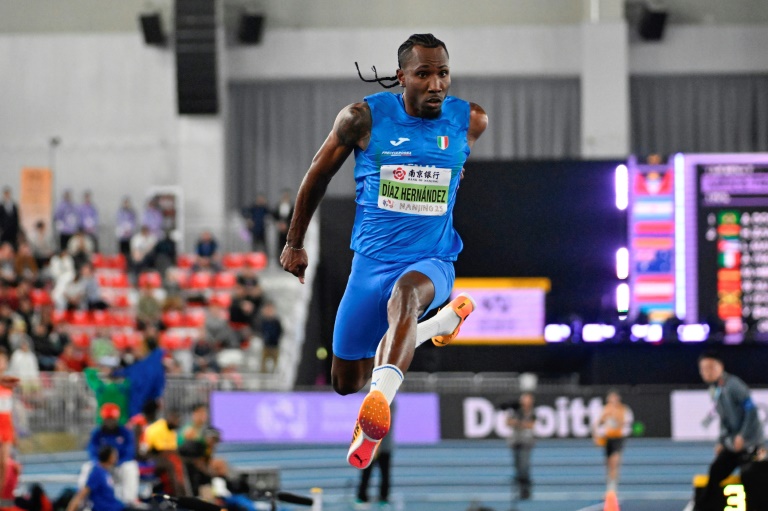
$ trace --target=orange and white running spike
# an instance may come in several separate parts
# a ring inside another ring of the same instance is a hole
[[[456,338],[463,323],[476,306],[474,301],[467,293],[461,293],[446,306],[449,307],[459,316],[459,323],[452,333],[448,335],[438,336],[432,338],[432,341],[435,346],[442,347],[446,346]]]
[[[383,393],[378,390],[372,390],[365,398],[360,408],[351,444],[347,456],[348,463],[356,468],[363,469],[368,467],[372,461],[382,438],[389,432],[391,419],[389,405]]]

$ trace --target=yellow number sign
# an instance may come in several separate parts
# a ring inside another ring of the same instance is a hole
[[[724,487],[723,492],[724,496],[726,496],[726,506],[723,511],[746,511],[746,495],[742,484],[732,484]]]

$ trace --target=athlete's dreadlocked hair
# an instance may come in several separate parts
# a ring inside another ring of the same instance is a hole
[[[433,48],[442,47],[448,57],[448,51],[444,42],[438,39],[431,33],[425,34],[412,34],[405,42],[401,44],[398,50],[398,65],[401,70],[404,62],[409,58],[414,46],[420,46],[428,48]],[[397,76],[389,77],[378,77],[377,71],[374,65],[371,69],[374,73],[374,79],[367,79],[363,77],[359,69],[357,62],[355,62],[359,77],[362,81],[369,82],[377,82],[385,88],[392,88],[399,84]],[[382,82],[392,82],[387,84]]]

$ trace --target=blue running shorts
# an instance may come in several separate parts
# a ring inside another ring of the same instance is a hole
[[[338,309],[335,322],[333,342],[333,352],[336,357],[347,360],[357,360],[374,357],[378,345],[388,328],[387,313],[387,304],[394,286],[398,279],[408,272],[417,271],[427,276],[435,286],[435,296],[427,311],[436,308],[449,298],[455,278],[453,263],[432,258],[414,263],[400,264],[375,260],[356,252],[353,259],[352,268],[345,292]]]

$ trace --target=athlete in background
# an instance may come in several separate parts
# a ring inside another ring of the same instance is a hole
[[[390,80],[404,89],[402,95],[385,92],[366,97],[364,102],[349,105],[340,112],[328,137],[316,154],[297,194],[295,210],[280,259],[282,267],[303,282],[308,260],[303,241],[312,216],[321,201],[329,182],[350,154],[354,151],[357,211],[350,246],[355,253],[349,282],[337,313],[333,339],[332,386],[342,396],[359,391],[371,377],[371,389],[361,407],[347,459],[350,464],[361,469],[368,466],[381,439],[389,432],[390,406],[419,344],[432,337],[436,346],[450,343],[474,305],[469,297],[461,294],[431,320],[417,326],[418,318],[449,299],[455,276],[453,262],[464,245],[452,225],[452,214],[463,166],[472,146],[486,128],[488,120],[482,107],[447,95],[451,82],[448,52],[444,43],[430,34],[414,34],[399,47],[397,77],[377,79]]]
[[[617,492],[619,472],[621,464],[625,438],[629,436],[634,419],[632,411],[628,406],[622,403],[621,396],[618,391],[612,390],[607,393],[606,402],[599,420],[595,425],[593,433],[596,444],[605,447],[605,451],[607,478],[607,492]]]

